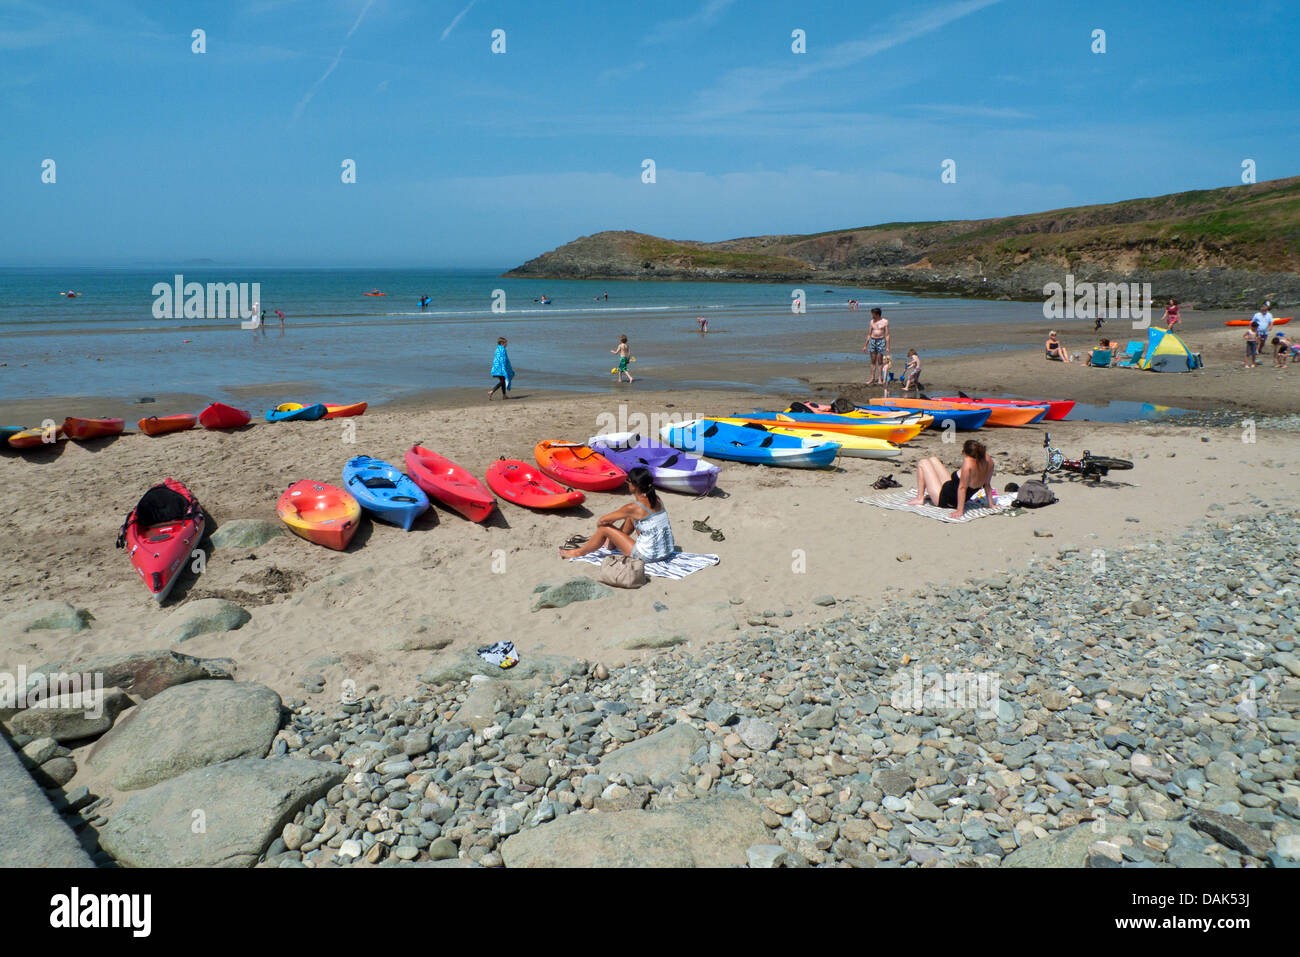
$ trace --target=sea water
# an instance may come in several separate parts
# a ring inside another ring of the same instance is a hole
[[[505,279],[497,271],[242,269],[199,263],[128,269],[2,268],[0,276],[0,400],[74,395],[129,396],[183,392],[229,401],[267,384],[266,399],[379,402],[430,389],[491,385],[488,373],[497,337],[506,335],[519,389],[602,390],[609,387],[617,336],[626,333],[639,360],[630,371],[708,366],[693,378],[647,379],[676,387],[742,386],[765,390],[789,379],[779,366],[858,360],[871,306],[880,305],[898,328],[912,319],[955,323],[1010,322],[1043,323],[1039,304],[959,300],[819,283],[672,282]],[[184,283],[257,283],[268,322],[261,331],[242,328],[238,318],[154,318],[159,284],[171,289],[180,275]],[[844,351],[791,348],[792,339],[804,330],[843,335]],[[710,320],[707,349],[698,334],[698,316]],[[792,310],[796,290],[802,289],[803,313]],[[861,303],[855,312],[845,305],[850,297]],[[286,313],[283,334],[276,310]],[[365,296],[374,288],[387,295]]]

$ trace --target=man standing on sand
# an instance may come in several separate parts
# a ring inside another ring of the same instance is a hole
[[[877,384],[878,375],[880,384],[884,384],[884,378],[881,369],[884,357],[889,350],[889,322],[883,315],[880,307],[872,307],[868,338],[861,351],[869,354],[871,366],[871,378],[867,385]]]
[[[1273,318],[1271,314],[1271,302],[1265,301],[1262,305],[1260,311],[1253,316],[1253,320],[1257,327],[1260,342],[1267,342],[1269,331],[1273,322]]]

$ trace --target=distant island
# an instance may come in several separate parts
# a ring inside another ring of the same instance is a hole
[[[1096,282],[1150,282],[1157,301],[1172,296],[1203,308],[1249,306],[1268,296],[1285,305],[1300,301],[1300,180],[1299,176],[1265,182],[992,219],[882,224],[806,235],[770,235],[711,242],[672,240],[630,231],[608,231],[582,237],[508,271],[506,277],[561,279],[630,279],[838,283],[978,298],[1040,300],[1045,285],[1071,272],[1077,279]]]

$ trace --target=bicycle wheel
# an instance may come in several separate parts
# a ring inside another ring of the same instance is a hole
[[[1085,452],[1085,462],[1089,465],[1095,468],[1107,470],[1130,470],[1134,467],[1131,461],[1103,456],[1088,456]]]

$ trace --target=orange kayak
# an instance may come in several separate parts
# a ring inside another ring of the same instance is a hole
[[[336,550],[345,550],[355,533],[361,516],[361,507],[353,496],[341,488],[308,480],[301,480],[291,485],[282,495],[277,504],[277,513],[290,530],[309,541]]]
[[[626,472],[586,445],[555,440],[544,440],[536,445],[534,452],[535,458],[543,473],[564,485],[589,491],[605,491],[621,487],[627,480]]]
[[[1224,326],[1237,327],[1244,327],[1250,325],[1251,320],[1240,319],[1236,320],[1228,320],[1224,322]],[[1283,317],[1274,319],[1271,325],[1274,326],[1286,325],[1291,321],[1293,317]]]
[[[882,399],[871,400],[873,405],[900,408],[940,411],[946,410],[986,411],[990,413],[984,425],[989,426],[1011,427],[1024,425],[1044,415],[1046,411],[1046,406],[1007,406],[944,402],[922,399]]]
[[[63,426],[63,430],[70,439],[81,440],[117,435],[123,432],[125,424],[124,420],[120,418],[112,418],[94,419],[75,417],[66,417]]]
[[[198,421],[198,416],[194,414],[178,414],[169,416],[152,416],[143,418],[137,423],[140,430],[146,434],[152,436],[194,428]]]
[[[362,415],[366,410],[368,406],[368,402],[361,402],[345,405],[340,405],[325,403],[327,413],[322,417],[326,419],[348,417]]]

